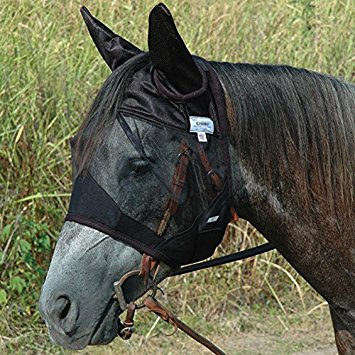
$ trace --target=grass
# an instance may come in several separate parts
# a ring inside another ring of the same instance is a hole
[[[36,306],[41,285],[68,205],[71,182],[70,156],[68,140],[78,128],[96,92],[110,72],[90,40],[79,13],[79,5],[87,5],[92,12],[119,33],[142,49],[147,50],[147,20],[149,12],[155,2],[138,0],[106,1],[3,0],[0,9],[0,212],[0,330],[2,346],[11,352],[60,352],[58,348],[49,345]],[[287,64],[319,71],[352,80],[355,72],[354,59],[354,12],[353,1],[313,0],[229,0],[217,2],[208,0],[182,1],[176,2],[169,0],[165,2],[174,15],[179,30],[192,53],[213,60]],[[245,318],[277,312],[275,323],[289,329],[299,314],[305,323],[326,308],[322,300],[277,253],[273,252],[234,265],[221,267],[212,272],[203,272],[169,280],[163,285],[169,296],[164,300],[186,320],[213,335],[216,320],[234,315],[237,329],[243,332],[254,332],[257,327]],[[217,253],[222,253],[258,244],[262,239],[249,223],[242,222],[236,227],[232,225]],[[154,322],[143,316],[142,321],[151,324],[142,328],[142,333],[148,332]],[[233,325],[225,334],[232,335]]]

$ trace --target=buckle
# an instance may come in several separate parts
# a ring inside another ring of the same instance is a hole
[[[209,178],[211,182],[214,187],[214,188],[218,190],[221,186],[222,177],[221,176],[216,169],[210,169],[212,170],[208,171],[207,175]]]
[[[122,287],[125,281],[129,278],[133,276],[137,276],[140,275],[141,271],[139,270],[133,270],[129,272],[128,272],[122,276],[120,280],[113,283],[115,291],[113,298],[117,300],[122,311],[126,310],[128,306],[128,304],[124,296],[123,290]],[[156,294],[158,288],[155,282],[152,284],[151,291],[152,291],[151,295],[153,298]],[[139,309],[145,307],[144,303],[136,305],[136,308]]]
[[[120,330],[119,335],[123,340],[126,340],[130,339],[135,330],[135,327],[133,326],[129,326],[131,327],[125,327]]]
[[[128,272],[122,276],[120,280],[113,283],[115,291],[115,295],[113,296],[118,302],[121,309],[121,310],[125,310],[126,309],[128,305],[126,300],[125,299],[122,287],[124,282],[130,277],[134,276],[138,276],[140,272],[140,270],[134,270],[129,272]]]

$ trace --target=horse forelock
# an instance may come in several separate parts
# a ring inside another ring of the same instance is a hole
[[[227,110],[231,133],[230,138],[240,157],[247,160],[258,178],[271,189],[275,188],[286,179],[292,183],[298,194],[299,203],[305,208],[310,208],[314,199],[332,213],[336,212],[352,214],[354,173],[355,129],[354,115],[355,109],[355,86],[333,77],[306,70],[285,66],[238,64],[211,62],[225,89]]]

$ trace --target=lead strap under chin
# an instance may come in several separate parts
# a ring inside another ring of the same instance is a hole
[[[130,339],[134,331],[134,317],[136,309],[140,308],[144,306],[170,324],[174,326],[175,330],[179,329],[207,348],[215,354],[220,355],[224,355],[224,352],[219,349],[218,347],[184,323],[169,310],[159,303],[155,298],[155,292],[157,288],[153,288],[153,293],[145,298],[142,305],[137,305],[133,302],[129,303],[126,308],[127,310],[126,317],[121,329],[118,333],[120,337],[124,340]],[[141,268],[139,275],[144,278],[149,276],[150,272],[155,269],[155,274],[156,274],[159,266],[154,259],[148,255],[143,254]],[[130,276],[134,276],[138,270],[134,270],[123,276],[119,282],[122,288],[122,285]],[[153,276],[153,284],[154,282],[155,276]]]

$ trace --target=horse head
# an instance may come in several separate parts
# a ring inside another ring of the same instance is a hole
[[[149,52],[145,53],[113,32],[83,8],[82,15],[99,52],[113,71],[97,95],[85,121],[78,133],[71,141],[73,169],[73,188],[68,214],[57,244],[40,298],[40,309],[52,339],[66,348],[78,349],[90,344],[103,344],[113,341],[121,327],[118,318],[124,307],[114,300],[114,283],[127,273],[141,268],[142,253],[148,254],[161,265],[154,282],[159,282],[182,265],[206,258],[211,255],[222,238],[229,219],[230,201],[227,139],[221,140],[225,122],[223,102],[219,102],[222,89],[211,67],[201,59],[191,55],[177,31],[171,15],[166,7],[160,3],[152,10],[149,20]],[[145,282],[141,277],[133,276],[122,285],[124,303],[136,300],[151,287],[152,280]]]

